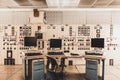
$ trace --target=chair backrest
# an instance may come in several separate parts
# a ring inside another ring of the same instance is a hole
[[[59,73],[63,72],[64,66],[60,65],[58,65],[58,63],[56,59],[54,58],[52,58],[48,57],[49,61],[50,61],[48,65],[48,67],[50,63],[52,67],[52,71],[58,73]]]

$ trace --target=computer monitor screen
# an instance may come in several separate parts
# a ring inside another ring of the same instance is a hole
[[[37,41],[36,37],[24,37],[24,46],[37,46]]]
[[[38,39],[42,39],[43,38],[43,34],[41,33],[35,33],[36,38]]]
[[[104,38],[92,38],[91,41],[91,47],[102,48],[104,48]]]
[[[62,40],[60,39],[50,39],[50,48],[61,48],[62,44]]]

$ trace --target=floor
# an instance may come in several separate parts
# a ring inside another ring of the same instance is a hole
[[[1,65],[0,66],[0,80],[25,80],[23,78],[22,65],[9,66]],[[65,73],[66,77],[66,79],[64,80],[85,80],[83,79],[84,75],[81,75],[85,73],[85,66],[83,65],[78,65],[76,66],[72,66],[66,67],[65,71],[66,75]],[[120,75],[119,77],[120,73],[120,66],[105,66],[105,80],[120,80]],[[78,73],[82,74],[80,75],[80,77]]]

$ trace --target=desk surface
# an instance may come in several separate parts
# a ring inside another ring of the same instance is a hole
[[[94,59],[99,60],[105,60],[105,57],[101,56],[88,55],[85,55],[84,58],[87,59],[93,59],[96,60]]]
[[[42,55],[38,55],[36,56],[25,56],[24,60],[25,58],[25,60],[36,59],[45,58],[47,56]]]
[[[33,59],[37,59],[49,57],[56,58],[79,58],[92,59],[100,60],[104,60],[106,59],[102,56],[97,56],[89,55],[85,55],[73,56],[69,55],[71,56],[67,55],[69,56],[65,55],[39,55],[37,56],[27,56],[26,55],[25,60]]]

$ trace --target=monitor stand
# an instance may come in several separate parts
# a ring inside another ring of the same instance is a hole
[[[102,49],[103,48],[94,48],[94,50],[96,53],[100,53]]]
[[[37,49],[37,47],[31,46],[30,46],[28,50],[31,51],[36,51]]]

